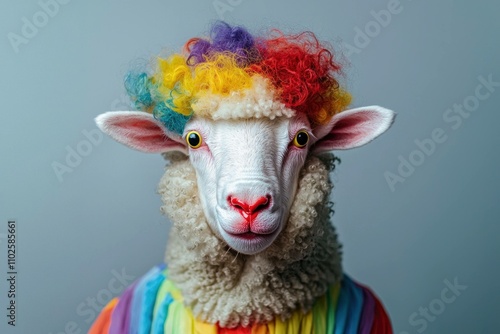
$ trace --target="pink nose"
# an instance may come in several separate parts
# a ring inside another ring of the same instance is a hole
[[[270,195],[265,195],[267,196],[262,196],[258,198],[252,202],[245,202],[235,197],[231,196],[228,197],[228,200],[231,206],[235,209],[246,219],[252,219],[259,213],[268,207],[270,202]]]

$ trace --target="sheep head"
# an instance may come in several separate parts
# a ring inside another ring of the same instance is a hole
[[[334,61],[332,52],[321,44],[312,33],[287,36],[279,32],[270,38],[256,38],[240,27],[235,27],[219,22],[213,26],[210,39],[194,38],[186,44],[184,55],[176,54],[158,61],[158,68],[154,74],[138,73],[127,75],[125,85],[136,107],[146,112],[107,112],[96,119],[100,128],[116,140],[141,151],[156,153],[179,151],[187,155],[196,170],[200,200],[212,232],[238,252],[250,255],[258,253],[270,246],[285,226],[297,187],[299,172],[309,154],[317,154],[336,149],[349,149],[367,143],[388,129],[394,117],[393,112],[377,106],[345,110],[350,101],[350,95],[341,88],[334,75],[340,71],[340,65]]]
[[[143,112],[111,112],[100,115],[96,121],[102,130],[118,141],[141,151],[152,153],[178,151],[187,154],[196,171],[200,198],[207,220],[214,234],[223,240],[233,249],[244,254],[256,254],[267,248],[284,228],[296,190],[299,172],[308,154],[316,154],[337,149],[348,149],[363,145],[380,135],[391,125],[394,115],[392,111],[375,106],[347,110],[334,116],[327,124],[313,127],[305,116],[301,114],[290,117],[285,116],[274,118],[214,120],[202,117],[193,117],[186,125],[183,133],[179,135],[171,132],[151,115]]]

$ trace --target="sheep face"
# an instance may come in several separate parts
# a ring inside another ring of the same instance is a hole
[[[238,252],[250,255],[258,253],[270,246],[285,226],[296,191],[299,172],[308,154],[316,154],[337,149],[348,149],[364,145],[387,130],[395,117],[392,111],[376,106],[348,110],[337,114],[327,123],[312,128],[306,116],[300,114],[290,117],[285,116],[273,118],[220,119],[216,120],[196,116],[189,120],[182,135],[170,132],[150,114],[143,112],[108,112],[97,117],[96,122],[101,129],[118,141],[138,150],[151,153],[178,151],[188,155],[196,171],[199,193],[206,217],[213,233]]]
[[[288,216],[288,212],[295,194],[299,171],[305,160],[309,147],[315,140],[307,118],[299,115],[291,118],[282,117],[271,120],[267,118],[238,120],[212,120],[204,118],[196,118],[187,123],[183,136],[187,141],[190,160],[196,171],[201,202],[208,222],[213,232],[221,238],[233,249],[244,254],[255,254],[265,249],[272,243],[283,228]]]

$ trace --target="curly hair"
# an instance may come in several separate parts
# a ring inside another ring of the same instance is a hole
[[[244,27],[232,26],[219,20],[212,26],[208,38],[192,38],[186,43],[181,53],[173,54],[166,58],[158,58],[156,67],[152,72],[128,73],[125,80],[125,88],[138,109],[150,112],[171,131],[181,134],[189,118],[197,114],[208,116],[216,112],[214,103],[229,98],[233,101],[240,96],[244,96],[246,105],[250,102],[259,105],[273,106],[277,110],[276,114],[255,109],[255,116],[266,115],[273,117],[284,115],[290,116],[294,113],[304,113],[313,125],[325,123],[335,114],[343,110],[351,101],[351,95],[341,87],[335,76],[341,73],[341,66],[334,58],[333,52],[318,40],[312,32],[305,32],[294,35],[287,35],[278,30],[273,30],[265,37],[252,35]],[[248,111],[224,115],[229,118],[253,117]],[[256,95],[262,94],[263,86],[267,92],[266,103],[262,103]],[[212,111],[207,111],[206,106],[212,106]],[[258,93],[247,93],[253,89]],[[257,81],[260,87],[254,87]],[[252,96],[253,100],[249,100],[247,96]],[[267,103],[270,98],[271,104]]]

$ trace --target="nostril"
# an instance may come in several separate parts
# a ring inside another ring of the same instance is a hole
[[[232,196],[228,196],[228,201],[230,205],[239,211],[249,214],[255,213],[261,211],[265,209],[269,206],[270,200],[270,195],[265,195],[267,196],[262,196],[258,198],[252,203],[248,203],[241,200],[237,198]]]
[[[252,213],[258,212],[263,210],[268,206],[269,202],[269,195],[266,195],[268,196],[258,198],[253,204],[249,206],[249,210],[251,214]]]
[[[240,211],[247,212],[248,212],[249,209],[248,204],[242,201],[235,197],[229,196],[228,200],[233,207]]]
[[[228,200],[231,205],[232,206],[241,211],[247,211],[245,203],[242,202],[237,198],[230,196],[228,199]]]

